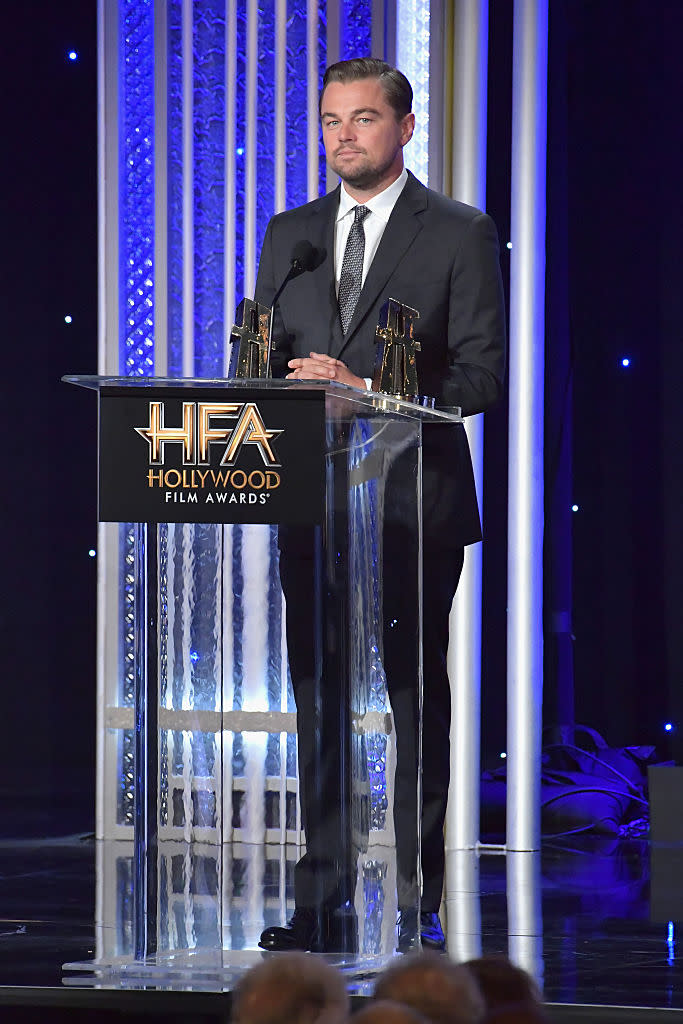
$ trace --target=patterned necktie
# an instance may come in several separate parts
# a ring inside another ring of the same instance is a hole
[[[358,205],[354,210],[354,221],[350,229],[344,254],[340,278],[338,294],[338,302],[343,333],[346,335],[350,323],[360,294],[363,268],[365,241],[363,221],[370,211],[367,207]]]

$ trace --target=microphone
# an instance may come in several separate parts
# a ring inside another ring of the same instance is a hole
[[[291,251],[289,269],[282,283],[276,292],[271,304],[271,311],[268,338],[268,365],[267,374],[270,374],[270,355],[272,344],[272,333],[275,307],[282,293],[289,282],[303,273],[311,271],[321,265],[326,255],[325,250],[320,250],[315,247],[306,239],[302,239],[295,243]]]
[[[291,251],[290,262],[290,267],[280,287],[276,292],[270,308],[274,309],[285,287],[291,280],[305,272],[315,269],[322,261],[320,253],[308,240],[303,239],[295,243]]]
[[[290,271],[290,280],[295,276],[314,269],[319,265],[318,258],[319,254],[315,247],[306,239],[302,239],[293,246],[290,259],[291,264]]]

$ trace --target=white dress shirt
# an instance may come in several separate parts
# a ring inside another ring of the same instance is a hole
[[[335,226],[335,276],[336,288],[338,292],[344,254],[349,232],[355,216],[354,211],[359,204],[365,207],[371,212],[364,218],[363,225],[365,237],[365,245],[361,288],[364,283],[369,269],[394,206],[407,181],[407,171],[405,167],[398,178],[383,191],[364,203],[360,204],[348,194],[342,182],[339,205]]]

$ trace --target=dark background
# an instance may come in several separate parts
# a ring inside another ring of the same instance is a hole
[[[678,754],[677,731],[665,734],[664,722],[683,723],[683,477],[681,460],[683,352],[680,248],[683,237],[680,61],[683,7],[677,0],[552,0],[550,33],[548,197],[546,623],[545,719],[548,726],[575,719],[598,729],[612,745],[654,743],[662,754]],[[0,614],[3,695],[0,797],[2,832],[90,828],[94,820],[95,619],[96,545],[95,397],[59,382],[64,373],[97,371],[96,17],[94,0],[65,0],[61,4],[15,5],[4,15],[2,209],[2,262],[5,381],[1,410],[5,438],[2,513],[4,591]],[[506,404],[487,414],[483,697],[485,760],[494,763],[505,744]],[[491,0],[488,207],[500,229],[505,279],[508,273],[512,0]]]
[[[95,433],[96,397],[59,382],[63,373],[97,371],[97,236],[96,3],[68,0],[60,3],[12,4],[4,12],[2,75],[2,217],[3,357],[5,361],[2,413],[6,460],[2,475],[3,594],[0,609],[2,672],[0,782],[1,832],[18,828],[28,832],[92,827],[94,816],[96,562],[87,552],[97,547]],[[74,63],[66,57],[72,48],[80,55]]]

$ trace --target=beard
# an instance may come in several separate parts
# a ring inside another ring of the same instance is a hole
[[[373,165],[363,153],[358,150],[358,155],[362,157],[361,161],[357,160],[351,165],[347,162],[337,160],[335,155],[329,158],[329,166],[340,177],[343,182],[353,188],[360,190],[368,190],[373,188],[381,182],[393,163],[393,159],[387,161],[381,165]]]

